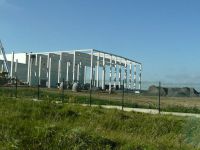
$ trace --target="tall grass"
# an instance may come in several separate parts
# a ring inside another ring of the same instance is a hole
[[[56,150],[63,149],[131,149],[143,150],[148,149],[152,150],[156,149],[161,150],[181,149],[185,150],[192,149],[198,149],[200,131],[199,129],[200,121],[196,119],[183,118],[171,116],[151,115],[132,112],[124,112],[113,109],[109,110],[98,107],[85,107],[74,104],[58,104],[48,100],[40,102],[36,102],[25,99],[18,100],[0,96],[0,149],[52,149]]]

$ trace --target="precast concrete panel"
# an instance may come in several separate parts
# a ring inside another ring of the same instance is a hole
[[[73,65],[73,54],[66,53],[62,53],[61,64],[61,79],[67,80],[66,78],[67,76],[67,62],[69,66],[68,67],[69,71],[68,69],[68,80],[70,81],[72,81],[72,76],[73,70],[72,72],[73,67],[72,63]]]
[[[51,69],[49,70],[50,74],[50,80],[51,78],[50,83],[51,87],[57,87],[57,85],[58,81],[57,83],[58,75],[58,67],[59,57],[60,59],[59,55],[51,53],[50,55],[51,61]]]
[[[97,87],[102,87],[102,89],[105,89],[105,84],[115,87],[121,88],[122,82],[125,79],[125,88],[129,89],[140,90],[141,88],[141,72],[142,70],[141,63],[113,54],[105,52],[92,49],[85,50],[61,51],[50,52],[34,53],[20,53],[14,54],[14,62],[11,54],[5,54],[8,58],[8,63],[10,67],[12,61],[13,63],[12,65],[14,69],[16,59],[18,59],[18,65],[17,70],[18,78],[25,82],[27,81],[31,86],[37,85],[39,81],[46,82],[47,87],[56,87],[58,82],[60,82],[64,79],[69,81],[69,83],[78,82],[82,84],[90,83],[90,81]],[[2,66],[2,57],[0,54],[0,66]],[[51,58],[51,66],[49,63]],[[111,55],[113,57],[111,60]],[[135,79],[138,78],[138,80]]]

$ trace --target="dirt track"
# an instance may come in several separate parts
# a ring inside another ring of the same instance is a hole
[[[144,113],[155,114],[159,114],[159,112],[157,112],[159,111],[155,109],[151,109],[135,108],[130,108],[124,107],[123,110],[125,111],[129,111],[129,112],[131,111]],[[187,113],[171,112],[161,112],[160,114],[166,115],[182,116],[185,117],[195,117],[200,118],[200,114]],[[122,110],[122,107],[120,106],[102,105],[101,106],[101,107],[109,109],[117,109]],[[94,107],[98,107],[98,105],[91,105]],[[87,106],[89,105],[85,105],[85,104],[82,106]]]

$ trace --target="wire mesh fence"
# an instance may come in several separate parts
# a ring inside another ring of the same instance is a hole
[[[70,88],[64,80],[61,85],[57,88],[52,88],[40,87],[39,84],[31,87],[27,85],[20,83],[15,77],[14,79],[1,83],[0,92],[0,97],[10,97],[20,99],[45,100],[54,101],[58,103],[70,103],[77,104],[102,106],[106,105],[112,107],[110,106],[115,106],[122,109],[127,108],[137,108],[154,109],[158,110],[158,112],[162,111],[179,112],[200,113],[200,101],[199,92],[192,86],[186,86],[178,84],[173,86],[171,84],[161,83],[157,82],[157,84],[152,85],[145,89],[140,91],[127,89],[122,86],[122,88],[117,90],[113,88],[111,89],[102,90],[94,86],[78,87],[80,86],[73,84]]]

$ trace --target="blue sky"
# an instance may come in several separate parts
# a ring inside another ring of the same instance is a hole
[[[199,60],[200,52],[200,1],[196,0],[136,0],[48,0],[0,0],[0,38],[3,42],[5,48],[8,53],[13,50],[17,52],[42,51],[66,50],[92,48],[106,51],[114,53],[137,60],[143,63],[143,80],[148,81],[154,81],[177,82],[181,83],[186,82],[196,82],[200,83],[200,58]]]

